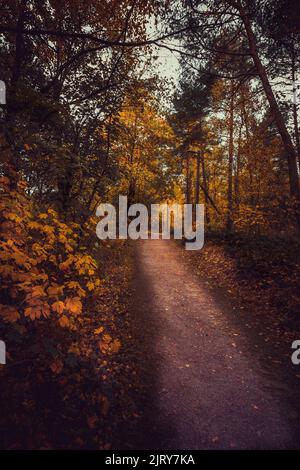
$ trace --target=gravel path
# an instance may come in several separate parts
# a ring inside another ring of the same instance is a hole
[[[231,324],[230,316],[235,314],[229,305],[224,307],[213,294],[191,272],[182,260],[182,250],[172,242],[165,240],[145,240],[137,242],[137,275],[135,300],[137,321],[139,322],[141,347],[145,362],[145,366],[150,392],[145,399],[147,410],[143,426],[144,442],[140,447],[163,449],[275,449],[300,447],[295,428],[291,422],[289,406],[285,400],[286,388],[272,372],[263,370],[248,345],[249,339],[245,338],[244,332]]]

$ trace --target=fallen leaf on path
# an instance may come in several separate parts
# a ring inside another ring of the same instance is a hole
[[[87,418],[87,423],[90,429],[94,429],[98,420],[98,417],[95,415],[91,416]]]
[[[54,374],[58,374],[62,372],[64,365],[63,367],[63,362],[59,359],[56,360],[50,364],[50,368]]]
[[[97,335],[103,332],[104,331],[104,327],[100,326],[102,327],[97,328],[94,330],[94,334]]]

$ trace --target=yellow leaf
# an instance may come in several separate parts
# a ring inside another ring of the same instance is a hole
[[[39,256],[43,255],[45,252],[44,248],[38,243],[34,243],[32,246],[32,248],[33,252],[37,254]]]
[[[46,225],[42,227],[43,232],[49,235],[53,235],[54,231],[55,231],[54,227],[53,227],[49,225]]]
[[[48,211],[47,212],[51,215],[55,217],[56,215],[57,217],[57,213],[52,209],[48,209]]]
[[[43,228],[42,225],[37,222],[33,221],[28,223],[28,227],[29,229],[40,230]]]
[[[72,288],[77,289],[79,286],[79,288],[81,287],[79,283],[76,281],[70,281],[70,283],[69,281],[67,285],[71,290]]]
[[[90,291],[94,290],[95,286],[93,282],[89,281],[87,284],[87,287],[89,291]]]
[[[6,217],[8,219],[12,221],[14,221],[18,223],[19,223],[23,220],[16,214],[12,213],[8,213]]]
[[[94,334],[97,335],[103,332],[104,330],[104,329],[102,326],[94,330]]]
[[[61,243],[67,243],[68,241],[66,237],[64,236],[66,235],[61,234],[60,233],[58,238]]]

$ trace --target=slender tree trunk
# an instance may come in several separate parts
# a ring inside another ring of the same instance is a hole
[[[19,179],[20,159],[20,155],[17,149],[18,145],[14,131],[15,127],[16,113],[18,106],[16,97],[19,83],[21,77],[24,51],[23,35],[22,31],[24,26],[25,12],[25,3],[23,0],[19,5],[17,17],[18,17],[17,24],[17,30],[15,42],[15,50],[11,73],[11,82],[9,100],[7,100],[5,121],[4,130],[4,136],[7,143],[10,148],[6,153],[4,159],[4,174],[10,178],[12,190],[17,188],[17,184]]]
[[[211,224],[210,223],[210,219],[209,202],[209,193],[207,177],[206,169],[205,164],[205,156],[204,151],[202,151],[201,160],[202,172],[203,184],[203,188],[205,196],[205,216],[207,225]]]
[[[248,15],[239,0],[236,4],[235,4],[239,12],[244,25],[248,40],[250,52],[259,75],[275,121],[283,143],[287,157],[289,174],[290,192],[291,196],[296,198],[299,202],[300,198],[297,164],[297,155],[290,135],[274,94],[264,66],[261,61],[258,53],[256,41]]]
[[[231,233],[233,230],[233,169],[233,156],[234,152],[233,133],[234,106],[234,98],[233,94],[234,90],[234,83],[232,80],[231,85],[231,94],[229,106],[228,134],[228,181],[227,204],[227,219],[226,226],[227,232]]]
[[[135,202],[136,182],[133,174],[131,172],[130,174],[129,184],[128,191],[128,204],[130,205],[134,203]],[[132,165],[134,161],[134,155],[136,147],[137,137],[137,132],[138,116],[136,113],[135,117],[133,135],[132,144],[130,153],[129,157],[129,161],[130,165]]]
[[[297,113],[298,109],[297,97],[296,70],[296,59],[295,54],[294,43],[293,41],[292,48],[292,67],[291,65],[292,72],[293,94],[293,120],[295,137],[297,153],[298,154],[298,158],[299,168],[300,166],[300,139],[299,134],[298,117]]]
[[[196,169],[195,182],[194,193],[195,195],[193,207],[193,220],[196,221],[196,205],[200,203],[200,161],[201,157],[200,152],[199,150],[196,154]]]
[[[186,154],[186,202],[188,205],[191,201],[191,183],[190,164],[190,157],[188,151]]]
[[[239,214],[240,196],[240,180],[239,182],[240,174],[241,153],[241,141],[242,135],[243,121],[242,119],[240,126],[238,140],[238,146],[236,159],[235,180],[234,185],[235,205],[235,209],[237,214]]]
[[[196,167],[196,175],[195,194],[195,200],[196,204],[199,204],[200,202],[200,164],[201,156],[200,152],[201,151],[197,152]]]
[[[110,114],[108,119],[108,123],[106,127],[107,129],[106,150],[104,163],[103,164],[99,170],[99,174],[96,180],[89,198],[87,203],[86,205],[89,210],[91,210],[92,205],[94,198],[96,194],[101,181],[107,169],[107,165],[109,160],[110,155],[111,143],[111,133],[112,119],[112,115]],[[81,189],[82,191],[82,186]]]
[[[253,185],[254,181],[253,174],[253,156],[250,150],[249,141],[250,143],[250,135],[248,117],[248,113],[245,104],[244,100],[242,103],[242,107],[243,119],[245,125],[246,139],[246,151],[247,165],[247,169],[249,174],[250,198],[250,203],[251,207],[254,207],[254,189]]]

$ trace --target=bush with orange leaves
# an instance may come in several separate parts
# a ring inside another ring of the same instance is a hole
[[[1,186],[0,193],[1,197],[0,208],[0,275],[1,279],[0,292],[0,316],[6,322],[12,323],[17,322],[21,319],[35,320],[54,316],[61,327],[74,329],[76,319],[82,312],[85,296],[100,285],[100,281],[97,275],[97,264],[93,257],[86,253],[86,249],[80,246],[80,238],[79,225],[74,223],[68,224],[62,222],[55,211],[49,207],[44,213],[34,214],[30,202],[25,193],[26,183],[21,180],[12,188],[9,178],[1,176],[0,181]]]

